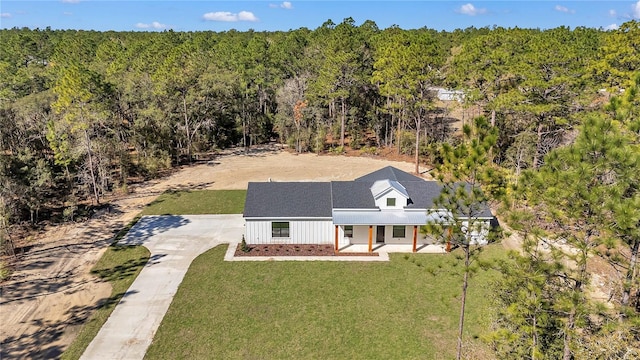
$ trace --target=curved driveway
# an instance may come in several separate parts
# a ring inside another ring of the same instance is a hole
[[[200,254],[220,244],[236,243],[241,240],[244,223],[241,214],[226,215],[144,216],[120,242],[120,244],[143,245],[150,250],[150,259],[116,307],[112,314],[83,354],[81,359],[142,359],[154,336],[178,288],[192,261]]]

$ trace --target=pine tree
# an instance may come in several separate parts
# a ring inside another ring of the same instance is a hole
[[[69,157],[67,153],[69,149],[68,139],[74,138],[76,143],[85,153],[94,202],[99,205],[100,197],[100,192],[98,188],[98,174],[96,174],[97,160],[93,144],[93,128],[100,122],[109,116],[108,111],[109,103],[108,98],[110,91],[108,84],[104,83],[99,75],[75,63],[69,64],[61,71],[61,75],[52,91],[58,96],[52,107],[62,117],[62,124],[68,133],[60,136],[60,142],[52,142],[51,145],[56,157],[56,162],[69,166]],[[55,126],[49,125],[49,135],[53,133]],[[47,136],[52,140],[56,136]]]
[[[609,213],[606,205],[618,200],[616,195],[620,190],[616,175],[626,161],[626,144],[615,122],[594,114],[584,121],[579,135],[573,144],[550,153],[545,160],[545,164],[538,173],[528,172],[523,183],[528,189],[527,201],[529,206],[535,207],[543,226],[548,229],[543,240],[554,260],[566,265],[555,269],[556,275],[564,280],[563,290],[554,295],[554,313],[563,322],[562,331],[563,347],[562,358],[567,360],[572,358],[578,345],[580,336],[583,332],[582,325],[590,313],[587,295],[588,286],[591,276],[587,266],[590,257],[597,254],[597,248],[606,242],[609,236]]]
[[[623,262],[627,270],[625,276],[621,304],[625,307],[630,305],[632,294],[636,294],[636,307],[640,306],[640,290],[637,281],[637,264],[640,247],[640,113],[638,109],[640,105],[640,74],[638,74],[622,96],[612,98],[610,103],[606,108],[618,123],[623,137],[622,147],[615,171],[615,179],[616,185],[612,198],[609,202],[611,230],[616,238],[629,250],[629,256]]]
[[[537,215],[532,208],[519,208],[509,212],[507,219],[511,227],[522,240],[522,248],[518,251],[510,251],[508,260],[500,263],[498,267],[502,276],[495,284],[496,294],[496,317],[489,340],[497,356],[502,359],[557,359],[562,355],[563,339],[555,335],[561,332],[562,324],[555,312],[554,305],[564,290],[562,278],[559,274],[564,266],[553,254],[545,250],[543,241],[545,234],[537,226]]]
[[[436,169],[438,181],[443,184],[440,196],[434,201],[436,210],[430,211],[430,216],[444,220],[427,224],[427,231],[454,247],[458,247],[462,250],[464,263],[457,347],[457,359],[461,359],[462,353],[463,336],[467,291],[470,275],[474,270],[471,265],[482,248],[477,245],[475,235],[489,233],[485,221],[477,219],[485,210],[491,197],[481,189],[481,184],[495,182],[496,173],[492,169],[489,156],[490,151],[496,140],[496,131],[483,117],[476,119],[474,128],[466,124],[463,129],[463,140],[458,146],[452,146],[445,143],[440,152],[442,162]]]

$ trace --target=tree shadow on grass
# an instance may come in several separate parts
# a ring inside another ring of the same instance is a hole
[[[150,257],[141,257],[143,258],[129,260],[123,263],[110,268],[104,268],[94,269],[90,272],[96,275],[104,281],[112,282],[117,280],[121,280],[134,275],[137,270],[145,265],[148,261]],[[131,248],[131,246],[113,246],[112,250],[117,252],[125,250],[127,248]]]

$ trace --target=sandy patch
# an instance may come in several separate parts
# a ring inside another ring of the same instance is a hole
[[[350,180],[389,165],[394,166],[404,171],[412,172],[415,166],[411,163],[390,161],[366,157],[320,156],[313,154],[298,155],[267,148],[259,148],[247,154],[237,151],[227,151],[213,161],[188,167],[178,171],[166,178],[132,186],[130,194],[113,200],[111,210],[102,212],[86,222],[52,227],[32,242],[32,246],[21,258],[19,267],[10,280],[2,284],[0,296],[0,342],[0,358],[57,358],[73,340],[78,328],[88,317],[99,303],[110,296],[110,284],[99,282],[89,271],[100,257],[115,234],[134,218],[142,208],[167,189],[245,189],[250,181],[312,181]]]

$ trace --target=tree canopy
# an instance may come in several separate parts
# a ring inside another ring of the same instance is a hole
[[[577,266],[539,257],[538,240],[549,237],[549,229],[531,225],[537,219],[529,214],[527,226],[516,220],[512,225],[528,231],[525,253],[507,270],[505,284],[519,284],[512,278],[534,270],[535,274],[520,283],[530,288],[500,298],[507,308],[515,301],[529,301],[517,309],[536,316],[537,326],[512,311],[502,313],[503,333],[494,337],[497,350],[542,359],[543,345],[554,348],[550,356],[576,356],[591,309],[582,306],[590,274],[586,264],[592,256],[605,256],[622,271],[619,292],[620,314],[635,313],[638,303],[637,259],[639,247],[639,113],[640,29],[638,21],[629,21],[616,30],[559,27],[554,29],[470,28],[441,33],[427,28],[406,30],[393,26],[383,30],[370,20],[358,25],[350,17],[337,24],[330,20],[313,30],[304,28],[281,32],[231,31],[221,32],[106,32],[18,28],[1,30],[0,81],[0,245],[6,249],[8,229],[15,224],[35,224],[59,211],[64,219],[73,219],[79,206],[97,205],[106,194],[125,190],[132,179],[146,179],[224,148],[278,142],[297,152],[342,152],[346,149],[369,151],[387,147],[414,159],[417,173],[432,166],[442,170],[443,179],[477,182],[483,193],[452,187],[448,199],[476,202],[508,183],[511,209],[539,209],[549,227],[580,252],[564,258]],[[502,343],[509,331],[521,331],[530,335],[511,337],[512,343]],[[494,175],[460,173],[480,166]],[[561,343],[555,342],[546,331],[562,331]],[[439,92],[455,93],[454,100],[440,100]],[[570,292],[554,293],[561,284]]]

